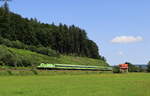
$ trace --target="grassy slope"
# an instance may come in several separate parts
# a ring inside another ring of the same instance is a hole
[[[146,73],[141,73],[137,74],[133,73],[134,74],[111,74],[83,75],[73,75],[49,76],[13,76],[5,77],[5,76],[0,78],[0,96],[150,96],[150,90],[149,92],[150,86],[150,74]]]
[[[61,55],[60,58],[52,57],[51,57],[44,55],[33,52],[26,50],[12,48],[8,48],[7,46],[7,48],[17,54],[22,56],[24,58],[32,59],[34,61],[39,63],[37,64],[44,63],[54,63],[65,64],[69,64],[84,65],[92,65],[105,66],[107,65],[104,61],[95,59],[88,58],[84,57],[80,57],[68,56]]]

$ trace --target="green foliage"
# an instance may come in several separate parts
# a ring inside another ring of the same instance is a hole
[[[18,66],[24,66],[27,65],[23,62],[21,61],[25,60],[20,56],[11,50],[4,46],[0,46],[0,55],[1,53],[0,58],[1,65],[17,67]],[[30,64],[31,66],[31,63]]]
[[[26,58],[23,56],[21,56],[21,63],[20,61],[21,66],[28,67],[28,66],[32,66],[33,63],[35,63],[33,60]]]
[[[8,39],[3,39],[1,36],[0,38],[0,43],[4,45],[9,47],[13,47],[13,46],[12,42]]]
[[[9,39],[5,39],[2,37],[0,37],[0,44],[4,45],[8,47],[16,48],[21,49],[31,50],[31,51],[46,55],[55,57],[59,57],[59,53],[58,53],[50,48],[46,47],[39,46],[41,47],[35,46],[27,45],[17,40],[15,41],[10,41]]]
[[[146,66],[144,69],[144,66],[143,68],[141,64],[139,67],[138,65],[139,71],[140,72],[146,72],[147,70]]]
[[[150,72],[150,62],[149,60],[147,67],[147,72]]]
[[[139,67],[137,67],[129,62],[124,63],[127,64],[128,64],[129,69],[127,70],[130,72],[139,72],[140,71]]]
[[[0,61],[0,66],[4,66],[6,64],[2,61]]]
[[[12,71],[11,70],[7,70],[7,71],[9,75],[13,75]]]
[[[7,46],[10,47],[21,49],[27,49],[28,46],[17,40],[15,41],[10,42],[12,43],[12,46]],[[6,39],[5,38],[5,40],[6,40]]]
[[[79,65],[89,65],[102,66],[108,66],[108,64],[102,60],[89,58],[85,57],[69,56],[64,56],[66,55],[62,56],[59,58],[60,64],[66,64]]]
[[[113,69],[113,73],[120,73],[120,69],[119,66],[114,66]]]
[[[1,46],[0,44],[0,59],[1,65],[6,64],[4,65],[10,66],[23,67],[32,66],[36,66],[42,63],[59,64],[65,64],[82,65],[91,65],[95,66],[93,65],[102,66],[108,66],[108,64],[102,60],[95,59],[84,57],[67,56],[60,55],[60,57],[53,57],[45,55],[39,54],[35,52],[30,51],[21,49],[10,48],[5,46]]]
[[[52,24],[46,24],[38,22],[36,18],[34,19],[31,18],[30,20],[26,18],[22,18],[20,15],[10,12],[7,9],[9,8],[6,6],[1,8],[0,9],[0,36],[4,38],[6,38],[12,41],[13,39],[13,43],[7,40],[5,40],[3,44],[10,47],[18,48],[22,49],[25,48],[32,50],[32,51],[41,53],[49,56],[53,56],[57,55],[58,57],[58,53],[64,54],[66,55],[75,54],[78,56],[88,57],[102,60],[106,61],[107,60],[103,57],[99,55],[99,50],[97,44],[91,40],[89,40],[87,36],[86,31],[80,28],[73,25],[69,26],[60,23],[57,27],[54,23]],[[41,45],[41,47],[37,48],[33,47],[36,46]],[[56,52],[52,50],[56,50],[58,52]],[[31,46],[26,46],[26,45],[30,45]]]
[[[4,47],[0,47],[0,55],[1,53],[0,57],[0,61],[4,63],[2,64],[5,64],[9,66],[12,66],[12,63],[15,63],[14,56],[10,51],[5,48],[7,47],[2,46]]]
[[[38,47],[36,51],[38,53],[46,55],[51,56],[57,57],[58,55],[56,52],[49,48],[43,47]]]
[[[32,71],[34,75],[38,75],[38,71],[37,73],[36,69],[31,69],[31,71]]]

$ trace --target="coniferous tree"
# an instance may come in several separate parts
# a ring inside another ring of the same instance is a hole
[[[48,47],[53,49],[60,53],[70,55],[84,56],[98,59],[105,60],[105,58],[99,55],[99,51],[98,47],[95,42],[94,42],[87,37],[86,31],[74,25],[68,26],[64,24],[60,23],[58,26],[53,23],[51,24],[47,24],[39,22],[36,18],[32,18],[30,19],[26,18],[22,18],[20,15],[10,12],[7,3],[2,7],[0,9],[0,36],[4,38],[6,38],[10,40],[18,40],[23,43],[28,45],[39,46]]]

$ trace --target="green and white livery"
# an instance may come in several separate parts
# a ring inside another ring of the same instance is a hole
[[[104,66],[91,66],[81,65],[77,65],[63,64],[46,64],[42,63],[38,66],[36,67],[39,69],[57,69],[70,70],[93,70],[106,71],[112,71],[112,67]]]

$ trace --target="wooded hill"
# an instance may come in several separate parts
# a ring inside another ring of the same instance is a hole
[[[95,42],[94,42],[87,37],[86,31],[74,25],[69,26],[65,24],[61,24],[61,22],[59,25],[42,23],[35,18],[27,19],[29,18],[24,18],[20,15],[9,11],[9,8],[7,3],[6,3],[1,7],[0,8],[0,36],[1,38],[0,43],[6,46],[11,47],[29,50],[32,51],[39,53],[43,53],[48,56],[48,52],[52,52],[53,50],[54,55],[59,54],[71,55],[78,56],[87,57],[91,58],[98,59],[105,61],[105,58],[99,54],[99,50],[98,47]]]

